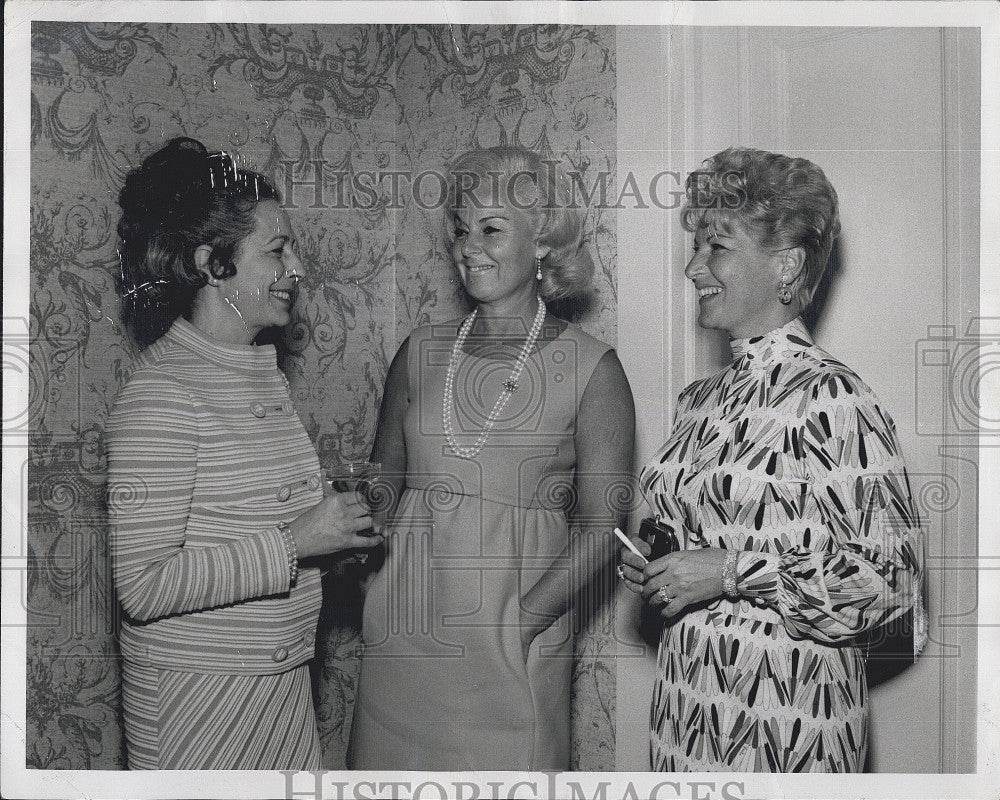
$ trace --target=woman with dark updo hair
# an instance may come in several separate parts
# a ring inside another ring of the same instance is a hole
[[[262,175],[242,168],[227,153],[210,153],[194,139],[176,138],[130,173],[119,196],[123,309],[140,341],[156,340],[143,352],[116,400],[106,427],[112,565],[116,590],[125,613],[121,631],[124,720],[130,769],[316,769],[320,751],[307,662],[312,658],[321,597],[319,569],[309,566],[308,558],[379,543],[382,537],[357,535],[373,523],[361,497],[326,490],[316,453],[291,403],[287,381],[277,368],[275,347],[254,342],[265,328],[287,325],[304,267],[295,252],[295,238],[275,188]]]

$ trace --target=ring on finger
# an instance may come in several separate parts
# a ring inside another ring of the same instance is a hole
[[[621,580],[625,580],[626,578],[624,571],[624,566],[620,563],[617,567],[617,574]]]
[[[662,585],[657,591],[657,595],[665,604],[669,604],[673,598],[668,596],[666,587]]]

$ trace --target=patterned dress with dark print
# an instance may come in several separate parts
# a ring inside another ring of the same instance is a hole
[[[682,547],[738,548],[738,600],[723,599],[687,610],[663,628],[651,712],[651,764],[658,771],[846,772],[863,770],[867,751],[867,688],[861,635],[913,608],[919,616],[922,557],[919,522],[891,419],[858,375],[815,345],[798,318],[765,336],[731,341],[734,359],[729,368],[688,386],[679,398],[672,435],[641,474],[642,490],[659,517],[684,526]]]

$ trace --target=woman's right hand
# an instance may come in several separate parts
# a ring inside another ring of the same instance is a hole
[[[641,594],[646,580],[644,569],[647,562],[625,547],[621,547],[620,552],[620,574],[627,588],[637,594]],[[651,547],[644,539],[637,537],[629,537],[634,546],[647,558],[651,553]]]
[[[371,548],[383,542],[383,535],[360,536],[356,532],[373,527],[371,511],[361,496],[355,492],[326,494],[321,501],[288,524],[295,541],[299,558],[324,555],[347,549]]]

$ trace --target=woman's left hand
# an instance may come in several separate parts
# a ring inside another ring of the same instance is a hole
[[[676,616],[688,606],[716,599],[723,594],[722,571],[726,556],[726,550],[719,548],[700,548],[673,552],[647,564],[643,571],[645,579],[641,594],[654,608],[659,608],[662,617],[669,618]]]

